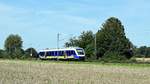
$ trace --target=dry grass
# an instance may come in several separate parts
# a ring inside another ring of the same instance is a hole
[[[139,62],[150,62],[150,58],[137,58],[135,59]]]
[[[139,67],[119,66],[110,65],[94,64],[77,64],[64,62],[64,63],[47,62],[43,62],[35,61],[34,62],[28,61],[20,61],[4,60],[0,60],[0,84],[149,84],[150,82],[150,67]]]

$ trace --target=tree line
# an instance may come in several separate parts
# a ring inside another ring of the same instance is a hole
[[[143,46],[139,48],[136,48],[132,43],[126,36],[125,33],[125,29],[122,23],[118,18],[114,17],[110,17],[103,23],[99,29],[95,34],[91,31],[83,31],[80,36],[71,38],[70,37],[69,41],[64,44],[66,48],[67,47],[79,47],[84,48],[86,55],[86,60],[90,61],[101,60],[99,61],[110,62],[123,62],[129,60],[134,56],[137,57],[150,57],[150,47]],[[22,48],[23,44],[23,42],[22,38],[18,35],[11,34],[6,38],[4,46],[4,49],[0,49],[0,58],[19,59],[38,58],[38,54],[35,48],[29,48],[25,50]]]
[[[95,34],[91,31],[83,31],[80,36],[76,37],[70,38],[68,42],[65,43],[65,46],[68,47],[73,47],[78,46],[84,48],[86,53],[86,60],[99,60],[107,62],[121,62],[128,61],[134,56],[142,57],[143,56],[149,57],[150,55],[150,48],[148,47],[144,47],[136,48],[132,43],[126,36],[125,33],[125,29],[123,25],[119,19],[115,17],[110,17],[104,22],[100,28]]]
[[[141,57],[150,58],[150,47],[145,46],[141,46],[141,47],[135,49],[135,54],[136,52],[135,56],[137,57]]]
[[[36,50],[33,48],[29,48],[25,50],[22,48],[23,44],[22,38],[18,35],[16,35],[12,34],[8,36],[5,41],[4,48],[5,49],[0,49],[0,58],[7,59],[27,59],[34,58],[38,58],[38,54]]]

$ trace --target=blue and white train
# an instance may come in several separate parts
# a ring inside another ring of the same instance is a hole
[[[50,49],[40,50],[39,54],[39,58],[42,59],[84,59],[85,57],[85,53],[83,48],[66,48],[62,49]]]

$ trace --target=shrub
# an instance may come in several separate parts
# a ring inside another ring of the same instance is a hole
[[[0,58],[4,58],[3,57],[4,50],[1,50],[0,48]]]
[[[15,52],[11,53],[11,58],[14,59],[21,59],[24,54],[24,50],[20,49],[17,49]]]
[[[125,62],[127,60],[125,56],[120,55],[120,53],[119,52],[115,52],[111,51],[112,52],[106,52],[102,58],[101,60],[105,62],[118,62],[116,63],[121,62]]]
[[[4,50],[1,54],[1,58],[6,59],[10,59],[11,57],[11,55],[5,51]]]

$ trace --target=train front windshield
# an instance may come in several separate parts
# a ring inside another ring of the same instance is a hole
[[[84,55],[84,50],[82,49],[77,49],[78,56],[79,55]]]
[[[40,52],[39,54],[40,56],[44,56],[45,52]]]

